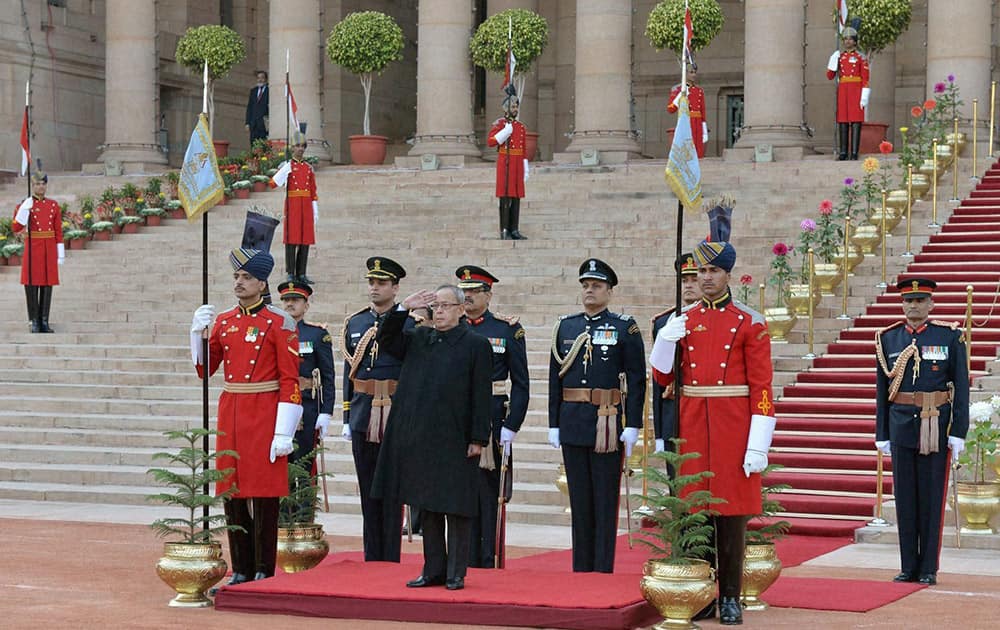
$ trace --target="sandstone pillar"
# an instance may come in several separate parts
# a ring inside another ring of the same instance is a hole
[[[165,165],[167,161],[159,146],[157,113],[158,93],[155,70],[157,65],[155,42],[156,13],[154,0],[106,0],[105,141],[102,154],[99,159],[103,162],[117,161],[123,165],[125,172],[143,171],[143,164]]]
[[[965,104],[959,109],[958,116],[962,119],[970,119],[972,115],[972,102],[975,97],[979,103],[978,117],[982,121],[988,121],[989,111],[991,48],[990,30],[992,21],[990,0],[966,0],[962,2],[939,0],[928,0],[926,63],[926,95],[933,98],[933,87],[935,83],[946,82],[948,75],[953,75],[961,91],[961,98]]]

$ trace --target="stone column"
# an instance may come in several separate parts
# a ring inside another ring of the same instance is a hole
[[[740,148],[752,148],[758,144],[769,144],[775,147],[803,147],[811,145],[808,136],[801,128],[803,120],[803,27],[805,16],[802,0],[745,0],[744,127],[736,146]]]
[[[587,148],[595,148],[605,152],[622,152],[637,155],[641,152],[630,121],[631,101],[631,53],[632,19],[631,3],[618,0],[577,0],[576,21],[575,123],[572,141],[565,151],[577,152]]]
[[[555,46],[554,112],[554,124],[553,153],[565,152],[570,142],[569,136],[573,130],[575,101],[576,59],[575,55],[576,41],[576,0],[558,0],[557,9],[557,20],[554,39],[550,39],[550,46]]]
[[[870,60],[871,72],[870,86],[871,90],[869,107],[867,112],[867,121],[875,123],[884,123],[888,125],[886,136],[891,142],[895,132],[895,122],[894,117],[895,105],[896,65],[895,45],[891,45]]]
[[[298,121],[307,123],[306,135],[308,140],[307,156],[315,156],[324,161],[329,161],[331,157],[324,144],[324,131],[321,114],[320,81],[320,66],[323,50],[320,9],[320,0],[284,0],[280,2],[270,2],[269,21],[269,54],[268,58],[270,94],[269,105],[269,135],[271,139],[284,140],[286,136],[287,107],[284,94],[284,84],[286,64],[286,50],[288,51],[290,83],[296,104]]]
[[[978,116],[981,121],[988,121],[989,111],[991,48],[990,30],[992,21],[990,0],[966,0],[962,2],[947,0],[928,0],[926,62],[926,95],[933,98],[933,87],[935,83],[945,81],[948,75],[954,75],[961,92],[961,97],[965,104],[959,110],[958,116],[966,120],[972,117],[972,100],[977,97],[979,104]]]
[[[519,120],[524,124],[528,131],[537,131],[538,125],[538,77],[537,66],[540,59],[536,58],[532,64],[532,68],[525,78],[524,94],[520,95],[520,109]],[[499,88],[503,81],[502,75],[497,73],[487,73],[486,84],[487,98],[486,102],[487,122],[491,122],[502,115],[502,101],[504,97]],[[538,13],[538,0],[488,0],[487,7],[487,17],[508,9],[525,9]]]
[[[157,63],[155,41],[156,13],[154,0],[106,0],[105,141],[103,151],[99,159],[106,164],[112,161],[121,162],[126,172],[142,172],[144,164],[164,165],[167,161],[158,144],[158,125],[157,114],[158,90],[155,71]]]
[[[417,129],[410,155],[436,154],[440,156],[464,156],[460,162],[467,158],[479,158],[480,152],[473,128],[472,105],[472,68],[469,49],[473,17],[471,3],[452,0],[420,0],[418,10],[417,111]]]

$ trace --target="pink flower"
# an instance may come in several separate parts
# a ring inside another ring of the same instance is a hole
[[[949,74],[947,77],[947,79],[949,83],[953,83],[955,81],[955,77],[953,74]]]
[[[751,285],[753,281],[752,276],[748,274],[745,274],[741,276],[740,281],[741,285],[747,286]]]
[[[775,256],[786,256],[789,250],[787,245],[781,242],[778,242],[774,244],[772,251]]]
[[[946,87],[944,83],[943,82],[939,82],[934,85],[934,92],[935,94],[939,94],[943,93],[946,89]]]
[[[805,232],[814,232],[817,226],[814,220],[808,219],[804,219],[800,224],[800,229]]]
[[[826,199],[821,201],[819,205],[819,211],[821,215],[825,216],[829,216],[833,211],[833,205],[832,201]],[[844,184],[848,185],[850,184],[846,184],[846,179]],[[853,183],[853,180],[850,181]]]
[[[919,106],[913,106],[911,109],[911,116],[915,118],[916,118],[920,117],[923,113],[923,109]]]

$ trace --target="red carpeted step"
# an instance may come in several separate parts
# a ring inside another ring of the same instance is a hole
[[[796,494],[781,493],[780,501],[785,512],[796,513],[835,514],[839,515],[869,517],[873,516],[874,498],[848,496]]]
[[[860,450],[872,448],[873,436],[831,435],[791,435],[776,431],[772,440],[772,448],[821,448],[855,450]]]
[[[953,216],[966,216],[976,215],[983,216],[996,216],[1000,217],[1000,211],[986,207],[976,206],[965,206],[961,204],[955,209]]]
[[[875,329],[858,329],[852,328],[841,332],[840,339],[837,343],[841,341],[870,341],[874,344],[873,338],[876,333]],[[978,342],[1000,342],[1000,322],[997,322],[994,328],[978,327],[974,329],[973,338]],[[998,305],[998,317],[1000,317],[1000,305]]]
[[[924,253],[918,253],[914,258],[914,263],[956,263],[977,266],[984,263],[989,264],[997,264],[1000,260],[1000,252],[994,251],[970,250],[963,254],[947,253],[936,253],[932,252]]]
[[[773,451],[768,454],[769,463],[782,465],[787,468],[794,468],[869,471],[874,472],[877,467],[877,458],[872,444],[872,455],[860,455],[833,453],[787,452]],[[891,458],[883,458],[884,467]]]
[[[786,484],[798,490],[810,490],[866,493],[875,494],[877,490],[877,476],[873,474],[865,475],[825,473],[810,473],[779,470],[768,473],[766,481],[768,486]],[[884,474],[883,479],[883,495],[888,495],[892,493],[892,479],[891,474]],[[779,493],[771,496],[781,502],[784,495]]]
[[[979,186],[977,189],[970,191],[970,198],[975,199],[989,199],[996,200],[1000,199],[1000,193],[990,187]]]
[[[971,244],[970,239],[963,238],[952,242],[941,242],[932,240],[923,247],[922,252],[926,253],[959,255],[970,250]],[[979,241],[975,241],[975,248],[992,251],[1000,251],[1000,240],[994,239]]]
[[[829,383],[857,385],[869,385],[873,386],[876,382],[876,376],[874,371],[867,373],[859,373],[835,371],[811,371],[799,373],[796,379],[796,384],[821,383]]]
[[[782,394],[782,398],[806,398],[829,399],[842,399],[851,400],[855,399],[874,400],[875,396],[875,385],[845,385],[833,384],[829,385],[807,384],[793,384],[785,387]]]
[[[874,368],[876,364],[874,353],[862,355],[827,355],[821,356],[814,360],[813,365],[822,368]]]
[[[966,199],[961,202],[962,207],[979,206],[985,206],[994,207],[1000,204],[996,199]]]
[[[899,304],[872,304],[866,310],[866,314],[871,315],[895,315],[901,318],[901,309]],[[965,312],[965,305],[936,304],[932,314],[936,317],[949,315],[956,316],[964,316]],[[974,314],[981,317],[990,314],[992,304],[988,303],[973,304],[972,310]],[[1000,310],[994,308],[994,312],[1000,315]]]
[[[889,325],[901,322],[902,314],[901,310],[897,315],[865,315],[857,317],[854,321],[855,326],[863,328],[883,328]],[[961,317],[949,316],[939,316],[935,313],[935,319],[943,321],[955,321],[961,324]]]
[[[781,431],[804,431],[827,432],[838,431],[848,433],[874,433],[875,429],[874,417],[868,418],[853,418],[841,417],[835,418],[813,417],[789,417],[778,412],[776,430]]]
[[[870,402],[840,401],[825,401],[805,399],[791,399],[784,398],[775,402],[776,414],[812,414],[857,416],[870,414],[874,417],[875,411],[874,399]]]
[[[794,535],[821,537],[837,537],[850,538],[853,542],[854,531],[865,524],[862,520],[841,520],[817,518],[787,517],[772,520],[783,520],[792,524],[789,534]],[[754,520],[749,527],[756,529],[765,523]]]
[[[861,355],[875,352],[875,342],[856,341],[858,342],[839,341],[830,345],[827,350],[828,356],[843,355],[841,354]],[[996,357],[997,349],[997,344],[988,342],[976,336],[974,329],[973,336],[974,342],[972,348],[972,356],[987,359],[992,359]]]

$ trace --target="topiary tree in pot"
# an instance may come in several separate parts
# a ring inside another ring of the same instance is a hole
[[[516,61],[513,80],[519,98],[523,100],[525,78],[532,68],[533,63],[542,53],[548,42],[549,29],[545,18],[527,9],[509,9],[488,17],[477,29],[470,41],[470,53],[474,64],[488,71],[503,74],[506,70],[508,47],[510,46]]]
[[[653,8],[648,17],[645,34],[651,45],[658,51],[669,49],[681,58],[683,45],[683,29],[685,14],[685,0],[664,0]],[[721,8],[716,0],[687,0],[691,12],[693,28],[691,42],[692,51],[697,51],[707,47],[722,28],[724,20]]]
[[[362,136],[350,136],[352,163],[381,164],[385,158],[385,146],[388,139],[383,136],[372,136],[370,128],[370,96],[374,76],[381,73],[390,62],[401,60],[404,41],[402,30],[391,16],[375,11],[363,11],[349,14],[334,27],[326,42],[327,55],[331,62],[360,77],[365,96],[365,109]],[[365,149],[376,149],[374,153],[363,155]],[[379,146],[381,151],[380,158],[378,152]]]

